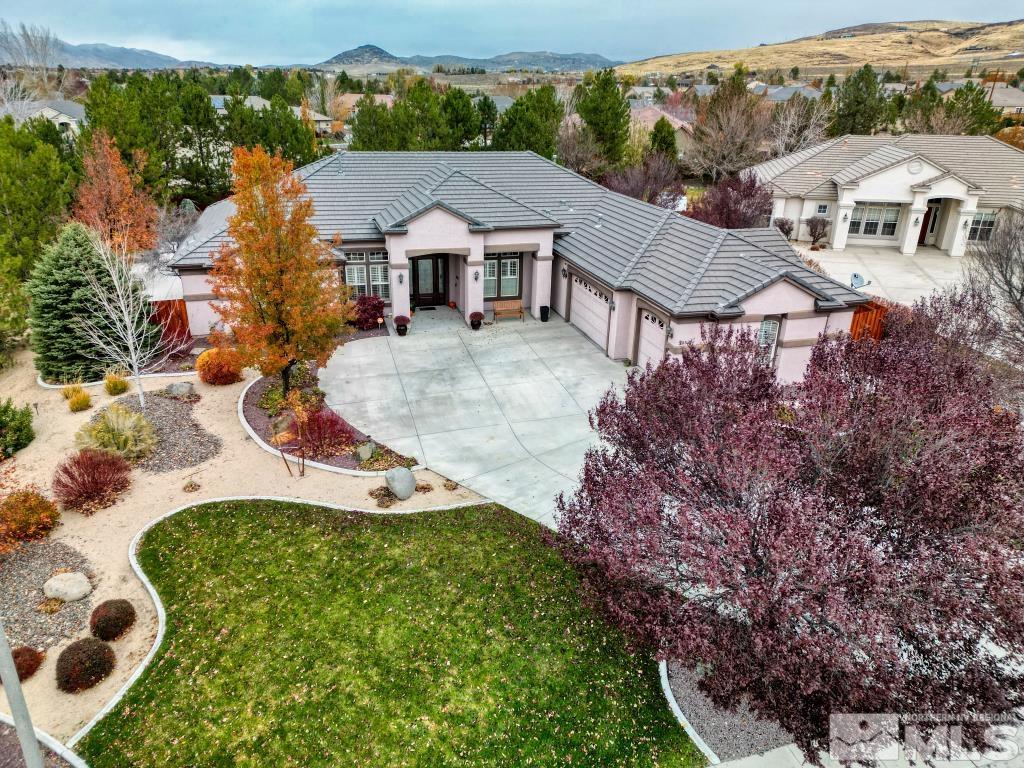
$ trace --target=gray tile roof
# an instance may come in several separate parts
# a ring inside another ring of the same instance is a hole
[[[530,152],[345,152],[328,156],[298,170],[317,209],[313,221],[325,239],[341,233],[346,243],[384,242],[384,232],[401,232],[412,218],[439,206],[465,219],[473,229],[554,228],[554,252],[615,290],[630,290],[677,316],[732,317],[742,314],[742,299],[778,279],[791,279],[814,293],[821,309],[835,309],[864,302],[868,298],[807,268],[776,229],[727,231],[612,192]],[[227,237],[226,223],[234,208],[229,199],[206,208],[189,238],[180,245],[174,265],[180,268],[206,268]]]
[[[796,153],[762,163],[752,168],[761,180],[770,184],[781,194],[819,199],[837,199],[837,184],[850,183],[916,155],[937,166],[946,174],[952,174],[981,191],[979,206],[997,208],[1024,201],[1024,152],[989,136],[949,136],[906,134],[898,136],[842,136]]]
[[[85,121],[84,105],[76,102],[60,99],[50,100],[30,100],[19,103],[19,108],[15,109],[6,104],[0,106],[0,115],[17,113],[24,111],[35,113],[45,108],[49,108],[62,113],[80,123]]]

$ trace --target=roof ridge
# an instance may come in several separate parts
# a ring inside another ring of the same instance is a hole
[[[467,173],[462,169],[455,169],[451,175],[442,181],[446,180],[452,175],[459,174],[479,185],[519,205],[560,226],[561,222],[551,217],[551,216],[516,198]]]
[[[666,209],[665,214],[658,224],[638,247],[635,253],[631,258],[618,276],[618,282],[621,283],[626,280],[630,273],[656,238],[660,236],[670,218],[676,213],[670,209]]]
[[[699,268],[695,271],[673,310],[673,312],[681,311],[679,310],[688,303],[694,291],[706,272],[729,232],[729,230],[722,229],[704,257]]]
[[[742,234],[743,230],[727,230],[731,233],[754,248],[768,255],[777,257],[803,270],[808,271],[820,276],[835,285],[847,290],[848,288],[845,284],[827,274],[817,272],[809,267],[796,252],[791,245],[787,244],[789,252],[779,252],[771,251],[764,247],[752,241]],[[831,298],[835,299],[837,297],[833,296]],[[769,227],[763,229],[772,229]]]

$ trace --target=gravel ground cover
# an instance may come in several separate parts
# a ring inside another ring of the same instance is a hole
[[[162,395],[158,392],[147,394],[145,410],[140,407],[137,396],[129,394],[116,401],[132,411],[143,412],[153,425],[158,443],[152,454],[138,464],[139,468],[152,473],[165,473],[201,465],[218,454],[222,446],[221,439],[205,430],[192,416],[192,403]]]
[[[630,653],[623,636],[580,601],[578,576],[549,543],[543,527],[495,504],[413,515],[363,515],[279,502],[209,503],[183,511],[151,528],[140,546],[139,562],[159,593],[167,611],[167,634],[156,658],[113,711],[78,746],[91,768],[217,766],[457,766],[465,768],[523,766],[616,766],[620,768],[697,768],[706,762],[674,718],[662,692],[657,667],[650,655]]]
[[[717,707],[698,688],[699,675],[696,671],[687,669],[675,662],[668,662],[668,671],[670,687],[679,707],[696,732],[723,762],[766,752],[793,742],[793,737],[774,722],[757,718],[745,704],[738,707],[736,712],[729,712]]]
[[[0,722],[0,768],[25,768],[25,766],[16,732],[13,726]],[[46,768],[69,768],[70,764],[54,754],[44,746],[40,745]]]
[[[17,550],[0,558],[0,612],[4,617],[11,647],[26,645],[40,649],[47,649],[76,634],[87,622],[92,605],[90,596],[78,601],[62,604],[53,614],[38,610],[38,606],[46,599],[42,589],[44,583],[57,572],[62,570],[83,572],[91,577],[91,568],[87,559],[68,545],[48,539],[23,543]]]

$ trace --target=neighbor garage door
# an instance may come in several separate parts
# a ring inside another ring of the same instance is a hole
[[[572,279],[569,320],[604,351],[606,345],[610,307],[609,302],[610,296],[595,285],[574,274]]]
[[[639,314],[639,320],[640,324],[638,333],[636,363],[639,367],[644,367],[649,363],[653,366],[657,366],[664,356],[666,339],[666,326],[664,321],[651,311],[641,310]]]

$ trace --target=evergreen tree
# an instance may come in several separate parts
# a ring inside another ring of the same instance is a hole
[[[29,317],[32,330],[31,345],[36,354],[35,366],[44,379],[50,381],[95,380],[103,375],[103,366],[94,359],[95,351],[79,325],[95,301],[86,274],[91,273],[103,280],[103,275],[98,271],[99,261],[88,229],[79,223],[70,223],[63,228],[57,241],[45,248],[26,286],[31,300]]]
[[[224,124],[224,137],[233,146],[251,149],[260,145],[270,153],[278,153],[298,166],[307,164],[321,156],[322,149],[316,137],[315,128],[298,117],[280,95],[276,95],[272,100],[269,107],[258,110],[244,103],[242,98],[230,98],[225,105],[227,115]]]
[[[952,114],[961,115],[965,118],[967,125],[967,133],[971,135],[990,135],[999,130],[1002,125],[1002,118],[1001,111],[989,102],[986,89],[973,83],[966,83],[963,87],[959,88],[947,102],[946,107]]]
[[[44,244],[53,239],[70,201],[73,183],[70,165],[62,161],[56,148],[37,137],[31,121],[17,128],[9,117],[0,120],[0,276],[19,281],[27,277]]]
[[[488,95],[484,95],[477,99],[476,106],[479,117],[480,131],[482,136],[484,147],[489,144],[498,119],[498,112],[497,107],[493,99]]]
[[[184,88],[181,97],[182,120],[181,155],[179,162],[179,173],[182,181],[181,194],[203,206],[222,198],[228,193],[230,185],[229,170],[230,158],[225,148],[222,120],[211,103],[208,92],[199,85],[189,85]]]
[[[875,72],[870,64],[866,64],[844,81],[837,93],[835,116],[833,127],[834,135],[856,134],[869,135],[877,132],[885,113],[886,101]]]
[[[441,109],[447,125],[449,140],[449,149],[460,150],[469,142],[476,138],[480,133],[480,115],[468,94],[460,88],[450,88],[444,95],[441,101]]]
[[[549,159],[554,156],[558,129],[564,115],[564,109],[552,85],[544,85],[539,88],[529,91],[514,102],[500,118],[494,133],[492,148],[496,150],[529,150]]]
[[[442,112],[441,99],[429,81],[424,78],[419,78],[409,87],[404,98],[397,101],[393,109],[399,109],[397,125],[401,136],[403,123],[411,135],[408,149],[432,151],[447,149],[452,141],[448,125]]]
[[[582,82],[577,91],[577,111],[598,142],[607,161],[614,164],[620,162],[628,139],[630,119],[628,102],[624,97],[617,82],[614,70],[606,69],[597,74],[591,83]]]
[[[650,134],[650,151],[663,153],[674,159],[678,156],[678,151],[676,141],[675,132],[670,123],[666,117],[660,117],[656,122]]]
[[[395,128],[390,111],[386,105],[377,103],[371,94],[365,94],[356,104],[356,113],[352,123],[352,140],[349,148],[358,151],[380,151],[406,149],[397,145]]]

